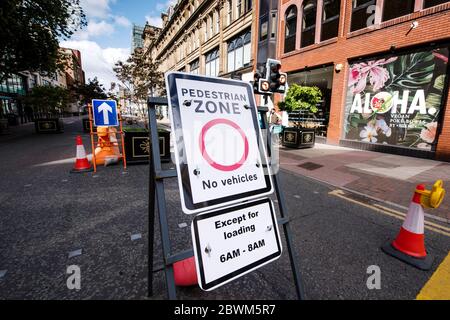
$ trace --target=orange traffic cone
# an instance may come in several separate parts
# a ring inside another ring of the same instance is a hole
[[[427,254],[424,241],[424,212],[421,203],[422,192],[426,187],[422,184],[417,186],[411,203],[410,204],[407,215],[398,235],[394,241],[382,247],[382,250],[386,253],[398,259],[422,270],[430,270],[434,258]]]
[[[186,259],[179,261],[173,264],[174,278],[176,286],[190,286],[199,284],[198,283],[196,268],[194,256]]]
[[[82,138],[78,135],[76,138],[76,161],[74,167],[71,171],[71,173],[76,173],[93,171],[92,170],[89,160],[87,158],[84,146],[82,142]]]

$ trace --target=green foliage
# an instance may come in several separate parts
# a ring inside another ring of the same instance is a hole
[[[301,86],[297,84],[290,85],[285,98],[283,102],[278,103],[279,108],[284,111],[291,112],[301,110],[306,110],[314,113],[318,111],[317,104],[321,101],[322,97],[322,93],[318,87]]]
[[[0,5],[0,75],[5,78],[14,73],[25,70],[36,71],[52,74],[62,69],[65,63],[63,56],[59,51],[59,39],[68,39],[77,30],[86,25],[86,18],[79,4],[79,0],[1,0]]]
[[[412,54],[399,56],[399,61],[395,63],[391,63],[386,66],[392,80],[390,84],[386,86],[384,90],[389,89],[388,91],[411,89],[421,89],[432,80],[434,69],[435,68],[434,55],[430,52],[420,52]]]
[[[147,97],[157,92],[161,95],[165,95],[165,87],[164,76],[162,72],[158,71],[159,62],[154,62],[142,51],[135,51],[127,60],[126,62],[118,61],[113,69],[117,77],[126,88],[127,99],[131,100],[136,103],[146,101]]]
[[[87,83],[83,85],[79,85],[74,88],[77,96],[78,94],[79,101],[81,105],[86,105],[91,102],[92,99],[105,99],[108,97],[102,84],[101,85],[96,77],[93,79],[89,79]]]
[[[35,113],[44,113],[57,114],[64,110],[67,106],[70,100],[70,95],[68,90],[62,87],[56,86],[36,86],[29,92],[25,98],[25,102],[31,106],[32,106]]]

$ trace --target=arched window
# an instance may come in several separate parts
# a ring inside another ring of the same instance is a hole
[[[296,31],[297,19],[297,8],[295,5],[291,5],[286,11],[285,18],[285,26],[286,24],[285,30],[284,53],[286,53],[295,50]]]
[[[337,37],[338,33],[339,24],[340,8],[341,0],[324,0],[323,5],[322,21],[321,36],[321,41]]]
[[[303,6],[303,17],[302,26],[301,43],[301,47],[305,47],[311,45],[315,43],[315,32],[316,22],[317,4],[317,0],[311,0],[307,1],[304,1]]]

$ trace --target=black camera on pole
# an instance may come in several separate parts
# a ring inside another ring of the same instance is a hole
[[[287,74],[283,72],[280,72],[281,66],[281,62],[277,60],[271,59],[267,59],[266,70],[267,76],[266,78],[269,82],[269,88],[270,92],[275,93],[284,93],[286,89]]]

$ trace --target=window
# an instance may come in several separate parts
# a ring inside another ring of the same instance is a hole
[[[321,41],[337,37],[338,33],[339,23],[340,8],[341,0],[325,0],[323,3],[322,24],[321,33]]]
[[[220,31],[220,14],[219,10],[216,10],[216,33],[219,33]]]
[[[219,50],[218,48],[213,50],[206,54],[205,65],[205,74],[208,76],[217,76],[219,72]]]
[[[374,24],[375,20],[376,0],[352,0],[352,4],[351,31],[353,31],[368,27]]]
[[[268,17],[269,16],[265,15],[264,16],[260,18],[260,28],[259,37],[259,41],[263,41],[267,39],[268,33]]]
[[[250,64],[251,56],[251,32],[249,31],[240,35],[228,42],[227,67],[227,72],[230,72],[246,66]]]
[[[209,34],[211,38],[214,34],[214,30],[213,17],[213,13],[211,12],[209,16]]]
[[[190,63],[190,72],[193,74],[199,74],[199,59],[198,59],[194,60],[194,61]]]
[[[393,19],[402,16],[406,15],[410,13],[414,12],[414,10],[415,0],[390,0],[388,1],[384,1],[383,8],[383,14],[382,21],[385,21]]]
[[[284,54],[285,53],[295,50],[296,37],[297,17],[297,8],[294,4],[287,9],[285,17],[285,22],[286,26],[285,31]]]
[[[237,20],[241,15],[242,11],[242,0],[237,0],[236,13],[235,17],[236,17]]]
[[[303,8],[303,17],[302,26],[301,43],[301,47],[305,47],[311,45],[315,43],[315,29],[316,23],[317,1],[315,0],[304,1]]]
[[[230,25],[232,21],[232,0],[228,0],[227,3],[228,8],[227,15],[227,25]]]
[[[245,0],[245,13],[246,13],[252,9],[252,0]]]
[[[205,33],[204,35],[205,39],[204,37],[205,41],[204,39],[205,43],[208,39],[208,32],[207,23],[207,19],[204,19],[204,27]]]
[[[446,0],[425,0],[424,3],[424,8],[428,8],[431,7],[448,2],[450,1]]]

